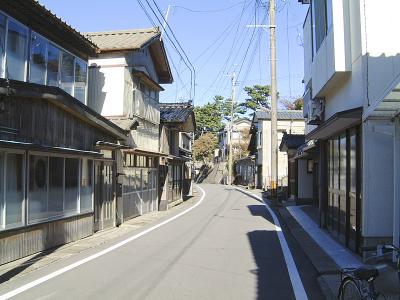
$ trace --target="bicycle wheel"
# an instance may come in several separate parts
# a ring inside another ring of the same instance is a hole
[[[339,298],[341,300],[358,300],[362,299],[362,296],[358,286],[354,280],[350,278],[346,278],[344,282],[343,282],[341,286],[341,290]]]

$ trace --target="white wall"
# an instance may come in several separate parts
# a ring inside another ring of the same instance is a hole
[[[90,59],[89,62],[88,105],[88,106],[104,116],[123,116],[124,88],[124,83],[125,77],[124,75],[126,63],[125,58],[120,54],[116,54],[115,58],[106,56],[104,58]]]
[[[399,10],[400,12],[400,1],[396,0],[387,0],[382,3],[383,1],[365,0],[365,25],[363,46],[365,53],[368,53],[368,59],[366,72],[368,72],[368,95],[369,101],[364,102],[366,110],[369,105],[374,106],[384,98],[395,80],[397,84],[400,80],[400,40],[397,36],[400,25]]]
[[[394,146],[393,142],[394,126],[392,122],[381,120],[368,120],[363,123],[362,129],[363,131],[363,174],[362,227],[363,236],[368,237],[387,237],[392,236],[393,230],[393,201],[394,185],[393,178],[394,174],[393,153]]]
[[[262,147],[259,151],[259,160],[261,160],[263,168],[262,167],[264,189],[270,186],[271,176],[271,120],[259,120],[260,127],[262,128]],[[283,133],[281,132],[285,131],[289,134],[304,134],[305,124],[304,120],[278,120],[277,128],[278,130],[278,147],[280,144]],[[287,158],[287,153],[285,152],[278,151],[278,181],[281,182],[282,178],[287,178],[288,173]]]
[[[299,159],[298,162],[298,198],[301,199],[312,199],[313,197],[313,174],[307,172],[307,159]]]

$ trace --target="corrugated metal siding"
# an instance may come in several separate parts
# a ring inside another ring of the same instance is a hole
[[[0,233],[0,265],[56,246],[72,242],[89,236],[93,234],[93,214],[78,216],[66,219],[40,224],[24,229],[18,229]]]

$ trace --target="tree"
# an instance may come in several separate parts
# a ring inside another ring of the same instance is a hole
[[[205,133],[195,140],[193,144],[193,155],[196,161],[201,161],[204,163],[206,163],[212,160],[214,155],[214,152],[218,145],[218,141],[216,136],[212,133]]]
[[[270,108],[269,102],[268,99],[270,91],[270,86],[266,85],[267,86],[259,85],[255,85],[252,87],[245,87],[244,90],[246,91],[249,98],[245,99],[245,102],[240,105],[247,110],[249,110],[256,111],[257,109],[264,108]]]
[[[239,133],[240,138],[237,142],[233,143],[232,148],[233,146],[233,160],[235,161],[241,158],[248,156],[249,152],[248,148],[250,140],[250,129],[241,129]]]
[[[280,100],[283,105],[284,105],[285,109],[290,110],[302,110],[303,108],[303,98],[299,97],[301,98],[298,98],[294,101],[292,102],[288,100],[282,99],[284,100]]]
[[[199,136],[204,130],[207,131],[216,132],[223,128],[222,118],[222,113],[220,108],[223,101],[223,96],[214,96],[213,102],[200,106],[195,107],[194,111],[195,115],[197,128],[196,129],[196,136]]]

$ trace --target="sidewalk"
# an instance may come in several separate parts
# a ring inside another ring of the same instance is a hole
[[[200,199],[200,194],[197,189],[194,189],[192,197],[180,204],[166,211],[158,211],[134,218],[125,222],[118,227],[111,228],[106,230],[100,231],[89,237],[67,244],[32,255],[0,266],[0,284],[13,279],[18,278],[36,270],[43,268],[51,264],[84,252],[112,241],[126,235],[133,235],[145,227],[148,227],[159,221],[173,216],[193,205]]]
[[[318,212],[316,208],[310,205],[300,206],[296,206],[289,201],[284,201],[281,207],[272,207],[275,211],[279,213],[280,218],[285,222],[291,233],[312,263],[319,274],[318,280],[322,291],[327,299],[337,299],[337,293],[340,283],[340,269],[347,267],[355,267],[363,265],[362,258],[343,246],[335,240],[324,230],[319,227],[318,222]],[[380,268],[380,274],[375,283],[376,290],[384,294],[387,300],[394,299],[399,300],[400,290],[396,271],[390,267]],[[266,193],[259,189],[253,189],[252,193],[262,196],[267,203],[271,204],[271,201],[267,198]]]
[[[337,295],[340,283],[340,269],[344,268],[359,267],[363,265],[362,258],[343,246],[331,237],[326,230],[321,229],[317,223],[313,218],[317,209],[309,205],[305,206],[285,206],[278,209],[280,215],[287,225],[289,229],[319,273],[319,284],[327,299],[337,299]],[[393,268],[380,266],[379,268],[380,274],[375,283],[376,290],[384,294],[387,300],[392,299],[399,299],[399,290],[397,273]]]

